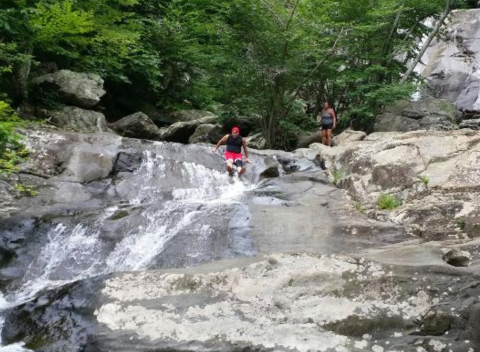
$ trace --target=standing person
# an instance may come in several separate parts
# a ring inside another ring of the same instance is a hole
[[[322,129],[322,144],[326,145],[331,146],[332,134],[332,129],[336,128],[337,120],[334,110],[330,108],[328,102],[325,102],[323,108],[322,112],[317,117],[317,122],[321,123]]]
[[[233,167],[236,166],[239,175],[243,174],[246,170],[243,164],[241,149],[242,147],[245,154],[245,162],[249,163],[248,152],[245,139],[240,135],[240,131],[238,127],[233,127],[231,133],[226,135],[219,140],[215,148],[212,149],[212,152],[216,152],[221,144],[226,144],[226,148],[225,157],[227,165],[226,167],[228,172],[230,176],[233,176]]]

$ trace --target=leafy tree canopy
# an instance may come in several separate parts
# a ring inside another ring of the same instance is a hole
[[[408,63],[418,52],[419,39],[432,30],[424,24],[428,17],[439,18],[447,3],[457,8],[468,8],[476,5],[474,0],[167,0],[2,0],[0,7],[0,98],[15,105],[28,98],[28,76],[44,63],[53,62],[60,68],[97,73],[103,77],[116,105],[123,111],[134,110],[145,102],[162,110],[189,108],[211,109],[221,114],[257,114],[261,116],[263,133],[270,147],[292,148],[297,136],[315,126],[314,114],[306,116],[305,110],[316,113],[326,99],[334,106],[343,124],[369,129],[379,109],[397,100],[408,97],[415,88],[415,76],[400,82]]]

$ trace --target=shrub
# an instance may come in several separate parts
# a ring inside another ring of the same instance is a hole
[[[0,100],[0,172],[8,173],[16,171],[17,169],[16,165],[23,161],[28,154],[28,153],[21,141],[22,136],[14,130],[15,128],[21,125],[21,121],[6,102]]]
[[[341,181],[345,176],[344,172],[340,169],[333,169],[331,173],[333,178],[333,184],[337,185],[339,181]]]
[[[387,193],[382,193],[384,194],[381,194],[377,202],[377,207],[380,209],[392,210],[402,205],[402,201],[398,198],[392,195]]]
[[[426,176],[420,175],[416,177],[426,186],[428,186],[430,180],[428,176]]]
[[[38,191],[35,186],[31,185],[26,185],[21,182],[19,182],[15,187],[16,190],[22,195],[33,197],[38,195]]]
[[[462,231],[464,231],[466,226],[466,220],[464,218],[460,218],[456,220],[456,224],[457,228],[458,228]]]

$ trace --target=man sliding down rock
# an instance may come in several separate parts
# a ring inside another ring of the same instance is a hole
[[[245,156],[245,162],[248,163],[250,162],[248,158],[248,152],[245,139],[240,135],[240,131],[238,127],[232,127],[232,133],[226,135],[219,140],[215,148],[211,151],[215,153],[222,144],[226,144],[226,148],[225,157],[227,165],[226,167],[228,172],[230,176],[233,176],[234,170],[234,166],[236,167],[239,175],[242,175],[246,170],[243,164],[241,149],[243,147],[244,152]]]

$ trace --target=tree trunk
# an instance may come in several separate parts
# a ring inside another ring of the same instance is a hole
[[[400,81],[402,83],[406,82],[421,59],[434,37],[438,32],[451,10],[451,6],[455,0],[446,0],[445,10],[440,18],[437,22],[434,28],[428,37],[426,41],[420,51],[417,55],[405,74]]]

